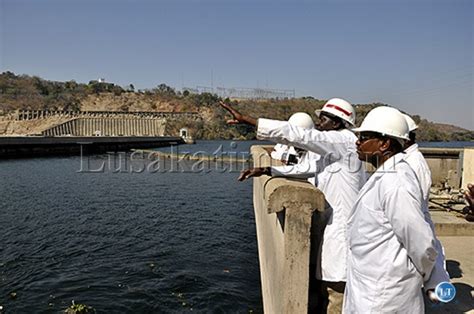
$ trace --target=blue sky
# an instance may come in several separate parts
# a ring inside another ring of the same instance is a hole
[[[10,70],[18,74],[36,75],[50,80],[87,82],[100,77],[121,85],[134,84],[136,88],[151,88],[163,82],[179,89],[183,86],[263,87],[296,90],[297,96],[313,96],[320,99],[342,97],[354,103],[385,102],[413,114],[419,114],[431,120],[474,129],[474,85],[473,81],[474,59],[474,1],[451,0],[441,1],[418,0],[410,1],[367,0],[363,1],[336,0],[318,1],[202,1],[180,0],[172,1],[90,0],[0,0],[0,71]]]

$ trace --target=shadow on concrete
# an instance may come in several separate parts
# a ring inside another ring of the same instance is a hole
[[[462,275],[463,273],[460,267],[460,263],[458,261],[452,260],[446,260],[446,268],[448,272],[451,279],[456,278],[462,278]]]
[[[453,284],[456,289],[456,296],[454,300],[448,303],[433,304],[425,299],[425,313],[464,313],[474,311],[474,300],[472,296],[474,289],[470,284],[463,282],[454,282]],[[453,260],[446,260],[446,267],[451,279],[463,278],[463,272],[461,268],[461,264],[457,261]]]

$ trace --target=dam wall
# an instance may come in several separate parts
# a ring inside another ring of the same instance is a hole
[[[116,118],[88,117],[86,118],[76,118],[52,127],[42,132],[42,136],[163,136],[165,132],[166,120],[154,118],[142,118],[138,117],[134,118]]]
[[[7,136],[22,136],[27,135],[40,136],[150,136],[177,135],[178,130],[174,130],[173,126],[188,127],[195,124],[193,123],[202,119],[198,112],[142,112],[138,111],[134,112],[122,111],[86,111],[16,110],[0,116],[0,135]],[[171,126],[171,133],[169,130]]]
[[[195,112],[166,112],[144,111],[129,112],[127,111],[73,111],[51,110],[17,110],[5,118],[20,121],[38,119],[44,119],[50,117],[84,118],[157,118],[178,119],[185,118],[190,118],[199,119],[200,117],[199,113]]]

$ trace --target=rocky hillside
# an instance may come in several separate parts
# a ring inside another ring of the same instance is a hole
[[[136,91],[133,85],[121,87],[112,83],[107,83],[92,81],[87,84],[78,83],[74,81],[62,82],[47,81],[40,78],[23,75],[16,75],[11,72],[0,73],[0,118],[17,109],[79,110],[88,111],[158,111],[177,112],[196,111],[202,116],[202,121],[175,121],[167,126],[167,133],[176,135],[180,127],[185,126],[189,127],[196,138],[207,139],[230,139],[234,138],[253,139],[255,135],[252,129],[244,126],[228,126],[225,122],[228,116],[218,105],[220,98],[208,93],[197,94],[177,92],[165,84],[161,84],[151,90],[141,91]],[[302,111],[310,113],[315,119],[314,110],[320,108],[325,101],[309,97],[295,99],[277,100],[273,99],[254,101],[247,100],[233,101],[236,108],[247,114],[257,117],[264,117],[285,120],[294,112]],[[418,135],[420,141],[474,140],[474,132],[454,126],[430,122],[418,116],[414,116],[415,121],[420,124]],[[18,126],[14,123],[1,122],[0,129],[8,130],[8,134],[22,134],[34,130],[41,129],[41,125]],[[379,104],[361,104],[356,106],[358,125],[367,112]]]

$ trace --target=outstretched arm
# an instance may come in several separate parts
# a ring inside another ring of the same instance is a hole
[[[258,177],[262,175],[271,175],[271,168],[269,167],[265,167],[263,168],[252,168],[246,169],[242,171],[238,179],[238,181],[243,181],[252,177]]]
[[[245,124],[250,125],[255,127],[257,124],[257,119],[253,118],[252,117],[243,115],[228,104],[225,103],[221,101],[220,103],[221,107],[222,107],[228,111],[233,117],[233,119],[227,121],[228,124]]]

